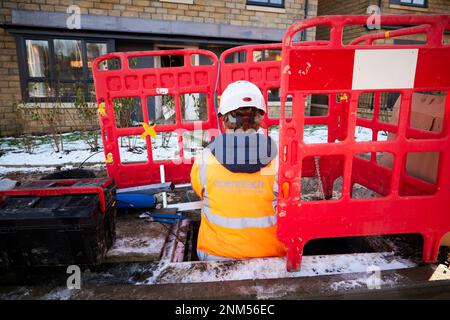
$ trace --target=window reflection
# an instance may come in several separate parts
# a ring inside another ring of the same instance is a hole
[[[267,50],[255,50],[253,53],[253,57],[255,62],[268,61],[281,61],[281,50],[277,49],[269,49]]]
[[[40,98],[51,97],[55,95],[54,90],[50,85],[48,82],[28,82],[28,92],[30,97],[36,98]]]
[[[94,59],[101,55],[103,55],[107,53],[107,47],[106,43],[88,43],[86,44],[87,58],[87,63],[89,75],[92,76],[92,66]]]
[[[57,74],[59,79],[63,80],[75,80],[82,79],[83,75],[83,66],[81,46],[81,40],[69,40],[55,39],[54,44],[56,60],[56,68]]]
[[[22,79],[27,98],[48,98],[52,101],[56,98],[60,98],[64,101],[72,101],[81,94],[87,100],[94,100],[95,96],[92,77],[92,65],[95,58],[108,52],[108,47],[106,42],[90,42],[79,39],[25,39],[25,49],[23,53],[26,59],[25,79]]]
[[[26,40],[28,73],[30,77],[49,77],[49,56],[48,41],[44,40]]]

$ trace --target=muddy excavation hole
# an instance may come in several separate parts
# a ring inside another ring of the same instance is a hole
[[[375,236],[316,239],[309,241],[305,246],[303,254],[306,256],[363,253],[388,252],[392,252],[401,257],[417,261],[421,260],[423,244],[423,239],[421,235],[417,234],[403,234],[399,235],[391,235]],[[200,210],[184,212],[189,220],[187,227],[187,231],[184,237],[185,241],[184,249],[183,262],[198,261],[198,257],[196,252],[197,244],[197,238],[200,226]],[[169,203],[182,203],[200,200],[190,187],[175,189],[174,192],[168,195]],[[314,198],[318,196],[317,193],[318,188],[317,179],[313,178],[307,178],[306,189],[304,189],[304,197]],[[356,197],[362,198],[379,197],[376,193],[360,185],[355,185],[353,193]],[[334,184],[333,197],[340,198],[339,190],[342,184],[342,178],[338,178]]]
[[[307,256],[362,253],[388,252],[392,252],[401,257],[420,261],[421,259],[423,244],[423,239],[421,235],[417,234],[403,234],[399,235],[368,236],[362,237],[344,237],[338,238],[316,239],[310,241],[305,245],[303,255]],[[189,216],[189,222],[184,255],[183,262],[198,261],[196,250],[197,244],[197,238],[200,225],[200,210],[187,213]],[[307,198],[314,198],[318,197],[317,191],[318,189],[317,179],[313,178],[306,178],[305,187],[303,196]],[[171,196],[173,200],[183,201],[198,201],[199,199],[192,190],[190,188],[183,190],[179,190]],[[376,193],[360,185],[355,185],[353,192],[355,197],[362,198],[379,197]],[[333,198],[340,198],[339,191],[342,185],[342,178],[338,178],[334,184],[333,193]]]
[[[304,246],[303,256],[328,255],[363,253],[388,252],[393,252],[397,255],[407,259],[412,259],[416,261],[420,261],[422,252],[423,242],[422,236],[418,234],[403,234],[399,235],[368,236],[362,237],[345,237],[337,238],[315,239],[310,241]],[[200,220],[190,222],[186,246],[183,262],[193,261],[198,261],[196,250],[198,232],[200,225]]]

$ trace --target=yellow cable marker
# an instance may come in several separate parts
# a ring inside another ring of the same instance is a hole
[[[144,139],[149,135],[154,139],[156,139],[156,132],[155,130],[156,124],[150,125],[144,122],[141,122],[142,125],[144,129],[144,131],[141,135],[141,138]]]
[[[340,100],[343,101],[348,101],[348,95],[346,93],[342,93],[341,95],[340,93]]]
[[[385,37],[386,39],[390,37],[390,32],[388,31],[385,32]]]
[[[113,163],[113,157],[112,153],[108,153],[105,160],[106,163],[109,164]]]
[[[98,114],[103,117],[103,116],[107,116],[106,115],[105,103],[104,102],[100,102],[102,103],[98,104]]]

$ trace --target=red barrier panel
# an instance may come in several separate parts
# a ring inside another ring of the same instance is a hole
[[[450,113],[450,46],[443,43],[443,32],[450,29],[450,15],[381,15],[381,25],[405,26],[427,34],[426,44],[412,45],[389,45],[372,43],[380,36],[362,37],[347,45],[342,44],[343,28],[347,25],[358,25],[363,29],[368,16],[324,16],[293,23],[283,38],[281,76],[280,163],[278,174],[279,192],[277,209],[278,237],[287,247],[287,270],[299,270],[304,245],[311,239],[392,234],[418,233],[424,237],[423,262],[436,262],[441,237],[450,230],[450,139],[449,135]],[[303,114],[305,103],[311,94],[327,94],[329,114],[335,109],[334,117],[316,118],[317,122],[328,126],[328,141],[308,141],[304,139],[306,126],[311,119]],[[420,103],[423,92],[430,100],[441,99],[445,114],[440,128],[431,132],[419,127],[412,116],[411,105]],[[314,45],[304,46],[293,41],[295,35],[305,28],[330,26],[330,41]],[[429,179],[410,171],[409,164],[418,153],[436,158],[436,177]],[[305,197],[306,183],[301,177],[317,175],[320,197]],[[396,96],[393,115],[389,121],[381,117],[381,101],[385,96]],[[358,107],[368,94],[373,98],[373,115],[368,120],[358,116]],[[375,192],[376,198],[357,199],[353,188],[356,183]],[[292,119],[285,117],[287,96],[293,96]],[[361,141],[357,134],[360,127],[370,132],[366,141]],[[340,192],[333,192],[333,185],[340,186]],[[382,138],[385,131],[389,133],[389,139]],[[342,177],[341,182],[335,184],[337,177]],[[413,34],[410,30],[403,34]]]
[[[270,133],[272,137],[278,136],[278,130],[270,132],[271,128],[276,128],[279,124],[281,109],[280,94],[279,90],[281,85],[281,44],[274,44],[248,45],[232,48],[223,52],[220,58],[220,79],[219,96],[224,89],[232,82],[240,80],[245,80],[250,81],[259,87],[266,101],[268,107],[268,111],[265,115],[262,122],[262,127],[266,133]],[[313,126],[319,124],[327,124],[329,131],[328,140],[333,141],[341,136],[341,132],[344,123],[339,123],[337,120],[344,111],[348,110],[345,106],[347,102],[345,99],[340,100],[336,94],[331,94],[329,101],[330,106],[328,114],[305,118],[305,125]],[[301,46],[326,45],[325,41],[310,41],[306,42],[302,41]],[[315,176],[315,170],[302,172],[304,176]],[[289,98],[286,105],[291,108],[292,100]],[[310,168],[313,163],[311,160],[306,160]],[[307,104],[312,105],[311,99],[309,99]],[[289,118],[289,111],[285,116]]]
[[[218,59],[211,51],[193,49],[113,53],[101,56],[94,61],[93,71],[104,149],[106,158],[108,175],[114,179],[119,188],[161,182],[160,165],[164,164],[165,180],[177,183],[188,182],[194,154],[217,133],[217,123],[214,105],[214,95],[217,79]]]
[[[218,95],[220,96],[223,91],[230,83],[240,80],[246,80],[251,82],[258,86],[262,92],[268,107],[268,111],[264,116],[262,123],[263,128],[267,130],[272,126],[278,125],[279,121],[280,105],[279,92],[280,86],[281,48],[281,44],[263,44],[261,45],[248,45],[232,48],[224,51],[220,57],[220,85]]]

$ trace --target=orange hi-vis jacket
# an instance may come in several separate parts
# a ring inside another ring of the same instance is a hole
[[[279,256],[285,256],[285,247],[276,237],[276,216],[274,206],[276,202],[276,180],[275,150],[272,158],[267,158],[266,165],[260,163],[254,164],[245,163],[241,164],[231,163],[224,163],[222,157],[217,158],[217,149],[221,149],[226,136],[233,138],[239,134],[226,134],[219,137],[196,159],[191,172],[191,180],[193,189],[202,199],[202,216],[197,245],[197,249],[214,256],[233,258],[249,258]],[[223,149],[224,153],[233,150],[244,150],[243,146],[231,145]],[[265,136],[253,133],[253,137],[267,139]],[[246,147],[248,153],[248,143]]]

